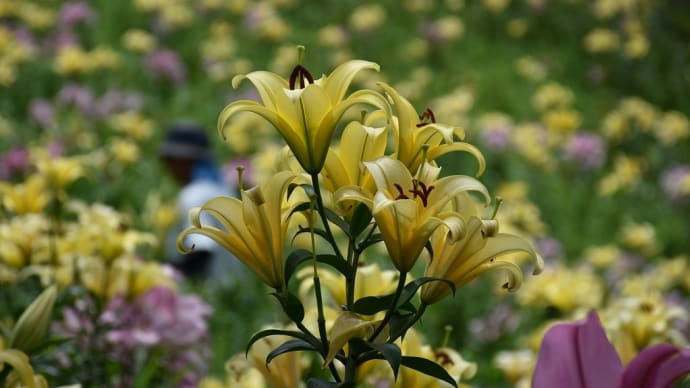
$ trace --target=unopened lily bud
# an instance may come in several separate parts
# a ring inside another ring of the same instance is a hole
[[[57,294],[57,286],[53,285],[43,291],[26,309],[22,314],[16,324],[12,332],[9,342],[9,347],[23,351],[28,354],[39,346],[42,341],[51,319],[54,304]]]

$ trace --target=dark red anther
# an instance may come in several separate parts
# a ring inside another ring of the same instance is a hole
[[[439,363],[441,365],[445,367],[449,366],[450,365],[454,365],[454,363],[451,358],[447,353],[443,351],[438,350],[434,352],[434,354],[436,359]]]
[[[299,79],[299,89],[305,88],[309,84],[315,83],[313,77],[307,69],[300,65],[296,65],[290,76],[289,81],[289,86],[290,90],[295,90],[296,84]],[[306,84],[305,80],[308,82]]]
[[[436,122],[435,117],[433,111],[429,108],[427,108],[419,117],[419,118],[421,122],[416,125],[417,127],[421,127],[428,124]]]
[[[404,194],[404,190],[402,188],[400,184],[395,183],[394,185],[399,192],[399,193],[398,197],[394,198],[397,200],[402,199],[409,199],[409,197],[408,196]]]
[[[435,188],[433,185],[427,186],[426,184],[415,179],[413,179],[413,189],[409,191],[413,194],[414,198],[420,198],[424,207],[427,207],[428,203],[428,197],[431,191]]]

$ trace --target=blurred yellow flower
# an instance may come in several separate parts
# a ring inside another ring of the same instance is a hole
[[[127,135],[137,140],[144,140],[149,139],[153,132],[154,124],[152,120],[135,111],[128,111],[123,113],[119,113],[111,116],[111,124],[117,131]]]
[[[609,245],[593,246],[586,249],[583,256],[586,261],[598,268],[607,268],[612,266],[621,256],[621,251],[616,245],[610,244]]]
[[[341,25],[330,24],[323,27],[317,32],[318,36],[318,40],[321,46],[334,48],[338,48],[343,46],[348,43],[349,37],[346,31]]]
[[[516,66],[518,73],[529,80],[534,81],[538,81],[542,80],[546,77],[547,73],[547,69],[545,65],[531,56],[527,55],[525,56],[521,56],[516,62]]]
[[[604,287],[599,277],[592,271],[586,267],[571,268],[560,267],[544,271],[540,276],[532,278],[524,284],[521,290],[517,295],[517,300],[520,305],[536,308],[554,307],[564,314],[572,313],[578,310],[587,310],[601,306],[604,295]],[[578,287],[572,287],[575,283]]]
[[[0,182],[0,191],[3,195],[2,205],[9,211],[15,214],[20,215],[31,213],[38,213],[42,211],[50,201],[52,197],[46,186],[46,182],[43,176],[34,174],[28,177],[23,183],[11,184],[7,182]]]
[[[506,25],[506,31],[509,37],[517,39],[522,37],[526,34],[529,27],[527,21],[523,18],[516,18],[509,21]]]
[[[574,97],[572,91],[555,82],[552,81],[540,87],[534,95],[532,99],[532,103],[534,107],[541,111],[543,111],[554,108],[560,108],[569,106],[572,102]]]
[[[658,121],[655,122],[653,131],[655,136],[661,144],[668,147],[686,139],[690,136],[690,122],[685,114],[677,111],[670,111],[662,114]]]
[[[126,165],[132,164],[139,159],[140,153],[139,146],[134,142],[128,139],[120,138],[113,138],[110,143],[110,150],[117,161]]]
[[[88,53],[84,51],[80,48],[75,46],[66,46],[58,49],[57,55],[55,56],[53,68],[59,74],[65,76],[79,74],[84,74],[89,72],[93,69],[93,65],[90,60]]]
[[[650,47],[650,43],[648,39],[644,34],[640,33],[635,33],[628,37],[624,44],[624,54],[629,58],[634,59],[638,59],[646,56],[648,52]]]
[[[502,370],[509,382],[513,383],[515,388],[529,387],[530,385],[532,373],[536,365],[536,355],[532,350],[524,349],[525,350],[511,351],[499,351],[493,360],[496,367]]]
[[[543,115],[543,119],[544,123],[548,129],[557,133],[558,134],[565,134],[572,133],[580,127],[582,120],[580,115],[577,111],[570,109],[560,109],[550,110]]]
[[[594,53],[611,52],[617,50],[620,44],[620,39],[617,33],[609,29],[601,28],[595,28],[586,35],[584,39],[584,43],[585,49],[589,52]]]
[[[19,2],[18,11],[18,16],[31,28],[37,30],[43,30],[54,25],[56,20],[55,15],[55,11],[50,7],[46,5],[41,5],[31,2]]]
[[[77,179],[85,175],[84,166],[84,162],[79,156],[69,157],[66,156],[54,158],[49,155],[43,150],[37,150],[31,155],[40,175],[43,176],[49,189],[58,190],[63,190]]]
[[[372,31],[383,25],[387,17],[385,9],[379,4],[374,3],[372,4],[366,4],[358,6],[351,11],[349,21],[349,25],[354,31],[361,32],[367,32]]]
[[[637,251],[647,256],[653,255],[657,250],[656,232],[653,225],[649,223],[627,223],[623,228],[621,232],[624,246]]]
[[[491,12],[496,13],[500,13],[504,11],[508,6],[510,4],[511,0],[482,0],[482,4],[484,8]]]
[[[464,23],[459,17],[455,16],[446,16],[438,19],[433,22],[434,29],[439,36],[443,40],[450,41],[458,39],[463,36],[465,29]]]
[[[120,66],[121,62],[120,55],[116,51],[109,47],[97,47],[88,53],[87,60],[90,62],[94,69],[116,69]]]
[[[520,123],[514,127],[511,138],[519,154],[525,158],[529,162],[537,166],[546,170],[552,169],[555,165],[555,161],[548,147],[543,146],[548,143],[548,133],[543,128],[536,124],[532,123]]]
[[[157,39],[147,31],[139,29],[131,29],[126,31],[122,38],[122,41],[125,48],[133,52],[143,54],[149,53],[155,49],[157,44]]]
[[[682,335],[676,328],[676,322],[688,322],[688,312],[683,308],[677,305],[672,305],[665,301],[659,293],[631,296],[624,296],[614,300],[602,313],[602,321],[612,343],[618,352],[624,364],[631,360],[639,351],[652,344],[668,342],[680,345],[685,341]]]
[[[642,163],[638,159],[621,154],[616,157],[612,171],[599,180],[598,185],[598,192],[602,195],[611,195],[622,190],[629,190],[637,184],[642,174]]]

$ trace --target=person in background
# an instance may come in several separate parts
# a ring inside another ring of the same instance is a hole
[[[166,239],[166,251],[173,265],[189,278],[206,279],[210,278],[224,283],[229,280],[231,269],[234,259],[214,241],[202,235],[192,234],[185,238],[184,247],[194,247],[192,251],[186,254],[179,253],[176,248],[176,238],[184,228],[191,226],[188,219],[189,211],[194,207],[203,205],[209,200],[218,196],[231,195],[233,188],[224,183],[214,159],[211,144],[204,128],[198,124],[191,122],[177,122],[167,128],[165,136],[159,148],[159,156],[166,168],[181,188],[177,198],[177,208],[179,216],[179,222],[169,233]],[[206,214],[202,214],[202,224],[213,224],[213,218]]]

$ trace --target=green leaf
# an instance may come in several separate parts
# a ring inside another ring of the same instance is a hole
[[[364,315],[372,315],[382,311],[388,310],[393,302],[394,294],[386,294],[388,295],[372,296],[367,296],[359,299],[352,304],[351,310],[356,313]]]
[[[416,370],[422,373],[446,382],[457,388],[457,382],[448,373],[443,367],[436,363],[425,358],[409,356],[403,356],[401,362],[403,366]]]
[[[284,266],[284,271],[286,282],[290,282],[289,281],[292,275],[300,264],[312,258],[312,252],[304,249],[298,249],[291,252],[286,259]]]
[[[299,187],[303,189],[307,196],[311,198],[315,196],[315,192],[313,186],[309,184],[300,184],[292,183],[288,186],[287,195],[287,199],[291,196],[295,189]]]
[[[336,225],[349,237],[351,237],[350,232],[350,225],[342,218],[336,214],[333,210],[329,208],[324,208],[324,212],[328,220]]]
[[[295,213],[305,211],[312,209],[312,205],[311,202],[305,202],[298,205],[294,208],[291,211],[289,215],[290,216],[291,216]]]
[[[360,204],[356,206],[354,211],[352,217],[349,228],[350,236],[355,237],[362,233],[368,226],[372,218],[372,214],[368,206],[360,203]]]
[[[357,248],[357,249],[360,253],[370,246],[380,242],[384,240],[382,234],[378,233],[371,236],[365,240],[360,243]]]
[[[275,292],[270,294],[277,298],[281,304],[282,307],[287,316],[294,322],[301,322],[304,318],[304,308],[300,300],[293,294],[288,291],[280,293]]]
[[[389,322],[390,332],[390,340],[392,341],[400,337],[404,337],[408,327],[410,327],[414,318],[414,313],[397,313],[392,314]]]
[[[366,344],[372,349],[378,351],[389,364],[391,366],[394,376],[396,380],[401,362],[402,356],[400,348],[396,344],[392,343],[387,343],[379,344],[367,342]]]
[[[255,334],[251,337],[247,345],[245,353],[247,355],[251,347],[255,342],[265,337],[273,335],[279,335],[290,336],[296,338],[301,339],[311,344],[316,347],[320,346],[319,340],[304,333],[296,331],[276,329],[266,329]]]
[[[302,249],[298,249],[289,254],[286,260],[285,267],[285,278],[288,282],[295,270],[303,263],[313,259],[312,254],[310,251]],[[345,276],[348,276],[352,271],[345,261],[334,255],[324,254],[318,254],[316,257],[317,262],[326,264]]]
[[[417,291],[423,284],[434,281],[440,281],[448,284],[451,289],[453,294],[455,294],[455,287],[454,283],[446,279],[431,277],[422,277],[411,282],[406,285],[402,293],[398,302],[397,308],[399,308],[404,305],[405,305],[416,295]]]
[[[296,339],[294,340],[290,340],[284,343],[269,353],[266,358],[266,366],[276,357],[283,354],[296,351],[302,351],[306,350],[313,351],[317,351],[317,348],[316,348],[308,342],[300,339]]]

